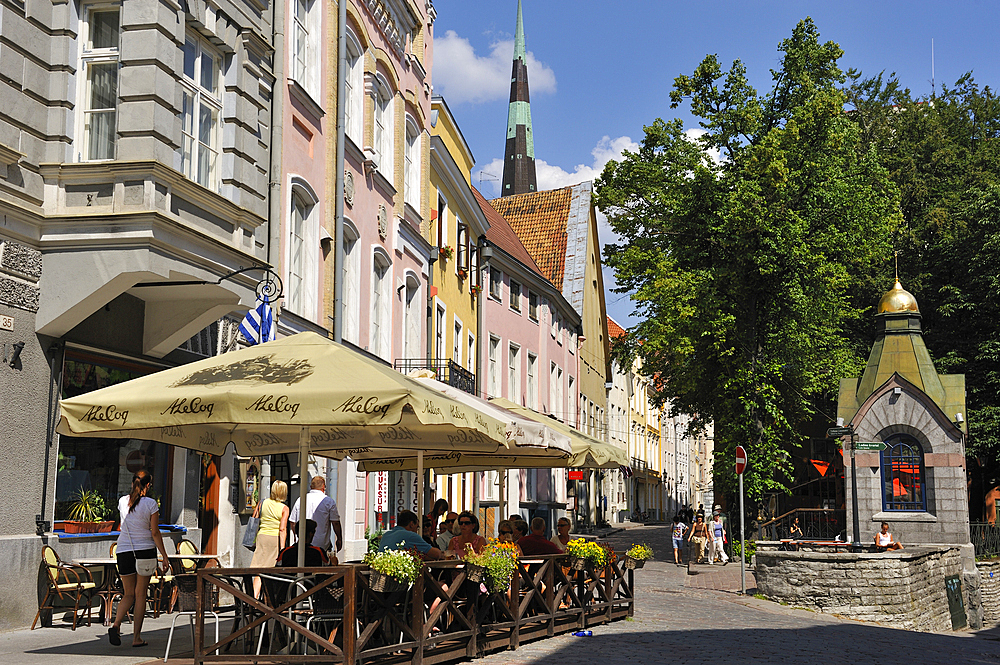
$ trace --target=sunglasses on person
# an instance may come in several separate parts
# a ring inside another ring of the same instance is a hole
[[[472,521],[466,520],[461,520],[457,523],[459,523],[459,525],[472,525],[473,523]]]
[[[556,526],[561,527],[569,527],[570,525],[570,524],[565,522],[561,522]]]
[[[453,518],[449,519],[447,519],[442,522],[445,524],[449,524],[454,522],[456,520]]]

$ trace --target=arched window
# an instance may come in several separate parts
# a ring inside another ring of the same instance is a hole
[[[358,243],[360,236],[358,230],[349,220],[345,219],[344,228],[344,262],[342,275],[343,283],[342,291],[344,324],[342,328],[343,339],[360,346],[360,280],[361,270]]]
[[[362,47],[352,31],[348,30],[346,43],[347,61],[347,69],[345,79],[345,133],[359,146],[363,144],[363,99],[364,95]]]
[[[376,355],[387,359],[390,352],[389,346],[390,334],[390,299],[389,292],[391,263],[384,250],[377,250],[373,256],[371,316],[371,324],[370,351]]]
[[[892,435],[885,442],[887,447],[881,454],[883,511],[926,511],[925,474],[923,452],[920,445],[913,437],[903,434]]]
[[[404,194],[405,202],[419,212],[420,206],[420,132],[413,118],[408,115],[406,119],[406,143],[404,155]]]
[[[392,103],[393,99],[393,93],[385,80],[376,76],[374,88],[374,121],[373,148],[375,152],[375,161],[379,172],[391,182],[393,182],[393,162],[394,136]]]
[[[320,252],[317,209],[318,197],[305,181],[293,177],[291,185],[291,202],[287,236],[288,272],[285,305],[291,312],[312,320],[316,315],[318,280],[318,261]]]

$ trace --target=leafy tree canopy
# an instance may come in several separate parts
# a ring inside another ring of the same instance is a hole
[[[751,497],[786,487],[791,452],[801,442],[800,427],[834,398],[839,377],[859,375],[870,344],[870,319],[866,319],[867,341],[860,345],[849,333],[885,289],[884,271],[891,255],[890,238],[901,222],[899,193],[862,128],[844,112],[848,77],[838,66],[842,50],[832,42],[821,43],[816,26],[807,18],[777,47],[782,56],[769,91],[761,95],[749,84],[741,61],[726,70],[709,54],[690,76],[677,76],[671,93],[672,107],[687,102],[706,133],[690,139],[679,121],[657,120],[647,127],[639,150],[607,165],[597,184],[597,201],[621,241],[605,248],[605,260],[616,272],[620,292],[631,292],[640,321],[615,350],[623,364],[637,355],[659,401],[715,424],[716,479],[734,487],[733,451],[741,443],[749,452],[746,486]],[[717,162],[709,155],[716,148],[722,156]]]

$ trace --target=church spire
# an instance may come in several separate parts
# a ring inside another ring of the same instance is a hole
[[[537,191],[531,116],[530,111],[525,41],[523,27],[521,0],[518,0],[517,20],[513,58],[510,100],[501,196],[506,196]]]

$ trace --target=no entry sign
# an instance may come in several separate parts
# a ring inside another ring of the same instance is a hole
[[[736,463],[736,470],[737,474],[743,474],[747,463],[747,454],[745,450],[742,446],[737,446],[735,459]]]

